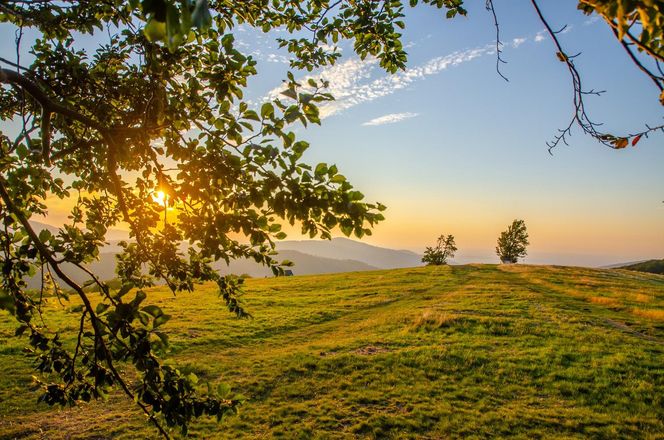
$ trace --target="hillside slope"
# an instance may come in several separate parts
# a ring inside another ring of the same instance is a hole
[[[618,268],[635,271],[652,273],[659,274],[664,274],[664,259],[659,260],[649,260],[637,263],[621,266]]]
[[[466,437],[573,438],[662,438],[664,423],[664,276],[621,271],[539,266],[470,265],[249,280],[245,300],[255,319],[239,321],[229,316],[212,286],[202,286],[196,293],[175,296],[156,288],[149,295],[174,319],[166,325],[172,336],[172,357],[203,381],[227,382],[248,398],[240,415],[219,423],[200,419],[191,429],[192,438],[265,438],[462,438]],[[58,410],[35,404],[36,396],[24,390],[30,383],[29,361],[20,350],[25,341],[12,338],[14,326],[5,313],[0,321],[0,438],[25,438],[30,439],[157,438],[142,416],[122,397],[114,394],[107,403],[93,403],[77,409]],[[73,322],[63,311],[54,319],[61,324]]]

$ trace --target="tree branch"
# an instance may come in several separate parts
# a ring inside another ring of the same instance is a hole
[[[614,34],[634,64],[642,71],[653,81],[660,91],[664,90],[662,83],[664,79],[662,76],[658,76],[644,66],[638,59],[629,46],[627,42],[620,38],[618,30],[614,27],[611,28]]]
[[[100,131],[106,131],[106,127],[103,126],[96,121],[53,100],[38,86],[32,81],[18,72],[2,68],[0,71],[0,82],[10,84],[16,85],[32,96],[42,107],[48,111],[60,114],[70,119],[75,120]]]
[[[109,127],[89,117],[54,100],[47,94],[34,82],[21,73],[8,69],[0,68],[0,83],[12,84],[23,90],[33,97],[40,105],[43,111],[59,114],[65,117],[79,122],[104,134],[110,134],[128,136],[140,135],[152,131],[163,129],[166,125],[161,125],[138,127]]]
[[[138,400],[134,399],[134,395],[122,377],[113,364],[111,353],[102,336],[103,333],[100,327],[101,321],[96,315],[93,307],[89,299],[81,287],[62,271],[58,263],[48,248],[40,241],[38,236],[23,213],[13,202],[5,187],[5,182],[3,178],[0,178],[0,197],[9,211],[14,214],[26,232],[43,259],[47,261],[57,275],[61,279],[76,292],[81,299],[87,312],[90,316],[91,323],[93,327],[96,341],[98,340],[106,355],[105,359],[107,366],[126,394],[129,398],[135,401],[159,431],[166,439],[170,439],[169,435],[144,404]]]
[[[492,13],[495,29],[496,27],[496,70],[500,77],[502,77],[505,81],[509,82],[509,79],[501,72],[500,68],[500,64],[506,64],[507,62],[501,58],[502,50],[501,48],[503,44],[500,39],[500,29],[498,20],[496,12],[493,4],[493,0],[486,0],[486,9]]]

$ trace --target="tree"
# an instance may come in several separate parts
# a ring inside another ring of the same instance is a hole
[[[445,236],[443,233],[438,239],[436,247],[426,247],[422,261],[428,265],[443,265],[447,264],[447,258],[453,258],[456,251],[458,250],[455,244],[454,235],[449,235]]]
[[[329,238],[333,229],[362,238],[383,216],[384,205],[366,202],[333,164],[308,165],[300,159],[309,145],[295,136],[292,124],[320,123],[317,104],[334,98],[325,92],[326,83],[311,80],[301,85],[289,71],[280,98],[253,105],[243,99],[248,80],[256,73],[256,62],[236,46],[232,33],[240,23],[267,32],[278,28],[288,31],[277,41],[292,54],[291,69],[310,70],[333,63],[341,54],[330,45],[350,39],[359,57],[375,56],[386,71],[394,72],[405,67],[406,55],[400,39],[404,6],[401,1],[300,1],[114,0],[5,0],[0,3],[0,23],[16,28],[16,55],[21,53],[26,28],[39,36],[28,43],[34,60],[27,65],[20,59],[0,58],[0,223],[0,262],[2,269],[0,304],[18,320],[17,336],[26,335],[40,375],[41,400],[50,404],[71,405],[106,395],[112,388],[120,388],[143,410],[162,435],[169,437],[168,427],[179,427],[185,432],[193,418],[203,415],[219,417],[235,412],[240,399],[221,387],[216,392],[201,392],[194,378],[163,362],[167,333],[162,329],[170,316],[149,301],[144,289],[161,280],[174,292],[193,292],[196,282],[214,281],[224,302],[239,318],[248,316],[241,302],[242,279],[219,276],[209,264],[247,256],[282,274],[284,266],[274,257],[274,241],[285,238],[281,223],[298,224],[304,234]],[[617,1],[581,1],[584,8],[616,21],[618,37],[630,38],[630,26],[644,26],[637,48],[656,60],[661,60],[661,9],[658,3],[636,2],[629,7],[611,8]],[[117,267],[118,289],[98,278],[86,266],[98,256],[108,229],[118,225],[129,227],[131,240],[123,244]],[[78,325],[75,332],[45,327],[40,319],[45,294],[65,301],[71,293],[81,305],[70,309]],[[30,222],[60,198],[72,206],[69,222],[56,234],[35,230]],[[422,0],[423,4],[445,10],[448,18],[466,14],[462,0]],[[105,39],[96,50],[83,49],[77,38],[83,33]],[[37,295],[26,289],[25,277],[39,273],[44,283]],[[87,274],[89,281],[79,286],[71,277],[70,266]]]
[[[505,232],[504,230],[500,235],[497,242],[496,252],[503,263],[517,263],[519,258],[524,258],[527,254],[526,248],[529,244],[525,221],[515,219]]]

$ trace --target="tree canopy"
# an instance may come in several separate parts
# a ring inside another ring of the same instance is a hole
[[[529,238],[524,220],[515,219],[505,232],[504,230],[500,235],[497,241],[496,252],[503,263],[517,263],[520,258],[524,258],[527,254],[527,246],[530,244],[528,238]]]
[[[170,316],[149,301],[144,290],[160,280],[175,292],[191,292],[200,281],[216,281],[222,301],[240,318],[248,315],[241,302],[242,279],[216,274],[210,262],[245,257],[267,265],[278,275],[285,266],[274,257],[275,241],[285,237],[282,224],[299,225],[303,234],[328,238],[336,227],[345,235],[365,236],[383,217],[384,205],[368,202],[332,164],[307,165],[301,158],[309,143],[297,138],[292,126],[320,123],[317,104],[331,99],[324,82],[299,83],[289,71],[280,97],[252,106],[243,97],[248,81],[256,72],[256,61],[237,47],[232,31],[241,24],[268,32],[278,28],[288,31],[277,41],[291,53],[291,69],[311,70],[334,63],[341,54],[329,45],[348,39],[359,57],[376,57],[388,73],[404,68],[407,56],[401,41],[405,5],[402,1],[184,0],[58,0],[4,0],[0,5],[0,23],[16,28],[16,53],[20,55],[24,29],[34,29],[39,37],[29,42],[32,62],[0,57],[0,117],[4,123],[0,135],[0,261],[2,268],[0,304],[18,319],[17,335],[27,336],[40,376],[41,400],[50,404],[71,405],[106,395],[113,387],[122,389],[141,408],[165,437],[170,426],[186,430],[193,418],[203,415],[219,417],[234,412],[241,399],[222,387],[203,392],[193,377],[162,361],[168,340],[163,328]],[[580,1],[582,11],[600,13],[615,29],[621,42],[628,40],[655,62],[662,61],[662,7],[657,1]],[[117,266],[118,288],[114,288],[86,268],[102,249],[108,229],[118,225],[129,227],[131,240],[123,243]],[[65,299],[72,293],[80,306],[70,308],[78,323],[74,334],[48,327],[40,317],[45,295]],[[60,198],[72,205],[70,219],[57,234],[35,231],[30,220],[48,213],[49,205]],[[441,10],[447,18],[466,14],[462,0],[424,0],[419,3]],[[81,34],[104,35],[103,42],[94,50],[85,50],[76,42]],[[610,146],[621,147],[628,137],[590,133]],[[37,274],[44,280],[40,292],[29,292],[25,278]],[[89,282],[81,286],[73,281],[68,268],[86,272]],[[661,89],[662,76],[636,61]],[[560,49],[561,59],[573,67],[573,60]],[[636,141],[650,130],[631,136]]]
[[[454,235],[446,235],[443,234],[438,237],[437,243],[435,247],[427,247],[422,258],[422,262],[428,265],[443,265],[447,264],[447,259],[454,257],[455,253],[458,249],[455,243]]]

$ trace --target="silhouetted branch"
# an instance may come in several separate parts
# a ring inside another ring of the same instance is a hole
[[[662,76],[655,75],[654,73],[643,65],[631,49],[629,43],[620,38],[618,30],[614,27],[611,28],[614,34],[619,41],[626,52],[634,64],[642,71],[653,81],[660,91],[664,90],[664,74],[659,67],[659,61],[657,64],[659,70]]]
[[[581,54],[568,55],[562,46],[557,35],[565,31],[566,25],[557,31],[553,30],[543,14],[536,0],[530,0],[533,6],[555,45],[557,50],[556,54],[559,60],[566,64],[572,80],[574,112],[572,119],[567,126],[559,130],[559,134],[555,136],[553,140],[547,143],[549,153],[561,143],[568,145],[567,137],[571,135],[572,126],[578,125],[584,133],[589,135],[602,144],[613,149],[625,148],[630,142],[634,146],[643,138],[656,131],[664,131],[664,125],[655,126],[653,127],[646,125],[646,129],[626,136],[618,136],[604,132],[599,129],[602,124],[592,120],[587,113],[584,98],[588,95],[601,95],[604,91],[585,90],[582,85],[582,78],[574,63],[574,59]],[[621,40],[621,42],[635,64],[656,82],[657,86],[661,88],[661,82],[662,78],[655,75],[639,62],[625,42]],[[614,32],[618,31],[614,27]]]
[[[505,81],[509,82],[509,79],[501,72],[500,68],[500,64],[506,64],[507,62],[502,59],[502,50],[501,48],[503,45],[500,38],[500,29],[498,20],[496,12],[493,4],[493,0],[486,0],[486,9],[492,13],[495,29],[496,27],[496,70],[500,77],[502,77]]]

